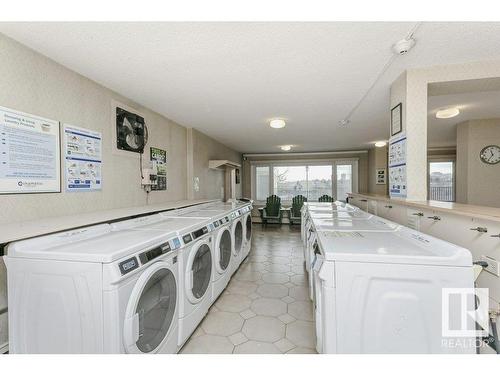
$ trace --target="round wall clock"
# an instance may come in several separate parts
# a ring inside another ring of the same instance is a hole
[[[493,165],[499,163],[500,161],[500,146],[496,145],[490,145],[483,148],[480,153],[480,157],[481,161],[487,164]]]

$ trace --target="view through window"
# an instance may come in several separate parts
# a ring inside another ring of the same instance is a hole
[[[455,201],[454,174],[454,162],[450,161],[445,162],[429,162],[429,200],[446,201]]]
[[[269,196],[269,182],[270,184],[269,176],[269,172],[270,168],[267,166],[263,167],[256,167],[255,171],[256,179],[256,200],[266,200],[267,196]]]
[[[336,199],[340,201],[346,201],[347,194],[352,192],[352,165],[348,164],[344,165],[336,165],[337,186],[336,191],[337,195]]]

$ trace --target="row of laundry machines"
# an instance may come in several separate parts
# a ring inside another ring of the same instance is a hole
[[[8,245],[5,260],[8,272],[9,332],[9,348],[11,353],[176,353],[195,330],[213,303],[226,287],[232,275],[249,253],[252,235],[251,202],[247,201],[214,202],[113,222],[96,225],[12,243]]]
[[[316,348],[319,353],[475,353],[475,337],[458,328],[466,326],[473,329],[475,322],[470,313],[474,311],[474,298],[463,299],[460,293],[474,290],[474,279],[471,254],[468,250],[370,214],[346,203],[336,202],[332,203],[305,203],[302,209],[302,225],[301,230],[304,249],[305,266],[308,274],[310,295],[313,302],[317,337]],[[459,341],[453,346],[447,339],[449,334]],[[455,293],[458,298],[444,300]]]

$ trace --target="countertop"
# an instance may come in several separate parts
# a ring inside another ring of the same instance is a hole
[[[0,244],[4,244],[10,242],[18,240],[47,234],[110,221],[117,220],[133,216],[148,214],[173,209],[204,203],[212,202],[217,200],[210,199],[210,200],[205,199],[203,200],[187,200],[167,202],[160,204],[130,207],[108,210],[96,211],[87,213],[39,219],[30,221],[0,224]]]
[[[451,202],[431,201],[433,200],[421,201],[415,201],[404,198],[391,198],[387,196],[368,193],[350,193],[349,196],[355,197],[389,202],[415,208],[428,209],[440,212],[470,217],[500,222],[500,208],[474,205]]]

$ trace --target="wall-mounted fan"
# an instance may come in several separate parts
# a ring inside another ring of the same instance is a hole
[[[118,150],[119,149],[139,153],[143,153],[148,137],[148,132],[144,120],[144,118],[138,115],[127,111],[118,107],[116,109],[116,121],[117,143]]]

